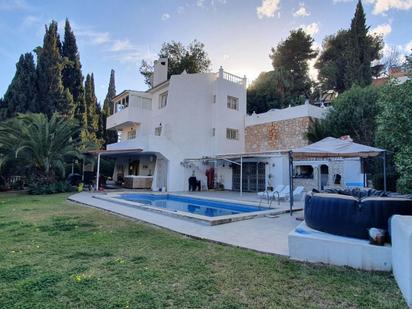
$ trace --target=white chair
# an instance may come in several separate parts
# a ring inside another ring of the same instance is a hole
[[[295,188],[293,192],[293,196],[294,200],[299,201],[303,198],[305,189],[304,188],[303,186],[299,186]]]
[[[263,199],[266,199],[270,208],[272,200],[275,199],[278,194],[282,191],[285,186],[283,185],[277,185],[274,189],[274,191],[269,191],[267,190],[262,192],[258,192],[258,196],[260,197],[259,207],[261,204]]]
[[[290,189],[290,187],[291,186],[287,185],[283,188],[283,190],[279,192],[278,196],[278,200],[282,199],[286,199],[285,200],[289,197],[290,191],[289,193]]]

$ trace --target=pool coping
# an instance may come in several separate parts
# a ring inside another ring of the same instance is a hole
[[[287,210],[276,208],[271,208],[260,206],[262,208],[266,208],[266,210],[230,215],[215,217],[210,217],[179,211],[173,211],[156,207],[141,203],[124,200],[116,197],[125,192],[111,192],[103,195],[93,195],[94,198],[127,206],[138,207],[142,209],[152,211],[166,215],[195,220],[212,226],[250,219],[267,216],[268,215],[277,215],[290,212]],[[244,202],[245,201],[236,201],[218,198],[202,197],[184,194],[174,194],[166,192],[139,192],[139,194],[154,195],[174,195],[186,197],[217,201],[240,204],[243,205],[257,207],[256,204]]]

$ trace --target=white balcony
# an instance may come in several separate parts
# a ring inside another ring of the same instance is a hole
[[[107,150],[119,150],[138,149],[147,150],[148,148],[148,136],[137,136],[137,137],[133,139],[129,139],[115,143],[114,143],[107,145]]]
[[[151,110],[152,106],[151,99],[143,97],[137,96],[130,96],[130,100],[127,106],[125,107],[122,105],[116,104],[114,114],[113,114],[107,118],[107,129],[113,129],[117,130],[125,127],[132,126],[136,124],[140,124],[144,121],[150,119]]]

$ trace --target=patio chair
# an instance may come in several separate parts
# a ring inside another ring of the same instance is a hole
[[[277,185],[272,192],[267,190],[262,192],[258,192],[257,194],[260,198],[259,206],[261,206],[262,200],[265,199],[266,199],[270,208],[272,200],[276,198],[283,189],[286,186],[282,185]]]
[[[289,193],[290,189],[290,187],[291,186],[287,185],[283,188],[283,190],[279,192],[278,196],[278,200],[282,199],[286,200],[289,196],[290,192]]]
[[[299,201],[303,196],[304,192],[304,187],[302,186],[297,186],[293,191],[293,193],[292,193],[295,200]],[[280,199],[288,200],[290,197],[290,187],[288,184],[281,193],[280,191],[279,198]]]
[[[293,194],[293,196],[294,200],[299,201],[303,198],[305,189],[304,188],[303,186],[298,186],[294,189]]]

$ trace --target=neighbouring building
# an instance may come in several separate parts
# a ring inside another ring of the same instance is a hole
[[[116,158],[113,179],[131,188],[149,188],[155,191],[187,191],[189,187],[189,178],[193,176],[200,180],[202,189],[213,188],[248,191],[259,191],[278,184],[288,184],[289,169],[287,150],[307,145],[305,135],[311,122],[324,117],[327,109],[309,104],[278,110],[272,110],[262,114],[246,115],[246,77],[241,77],[225,72],[221,67],[217,73],[203,73],[174,75],[167,79],[168,59],[160,59],[154,63],[153,87],[146,91],[124,90],[113,99],[113,114],[107,118],[107,129],[116,130],[118,134],[118,142],[107,146],[107,150],[101,154]],[[359,160],[337,160],[333,161],[318,161],[296,162],[293,170],[296,185],[304,185],[307,190],[334,185],[338,174],[342,185],[348,182],[358,182],[362,180]]]
[[[398,84],[402,84],[408,80],[410,78],[408,74],[404,68],[400,67],[392,67],[394,68],[390,68],[386,76],[379,77],[372,80],[372,85],[377,86],[382,86],[386,84],[391,80],[393,80]]]

